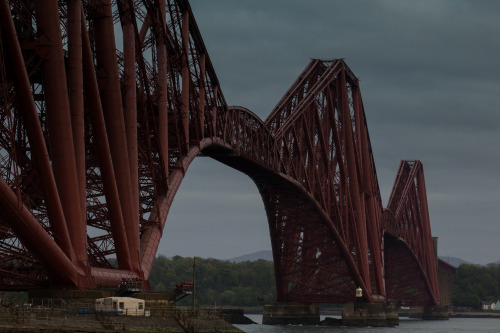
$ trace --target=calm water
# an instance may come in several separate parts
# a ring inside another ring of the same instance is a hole
[[[500,319],[482,318],[453,318],[447,321],[428,321],[400,318],[400,325],[396,327],[384,328],[376,328],[368,327],[364,328],[330,327],[300,326],[272,326],[256,324],[254,325],[234,325],[248,333],[298,333],[311,332],[315,333],[338,332],[354,332],[358,333],[363,332],[426,332],[437,333],[460,332],[500,332]],[[245,315],[255,322],[261,323],[262,319],[262,315],[249,315]]]

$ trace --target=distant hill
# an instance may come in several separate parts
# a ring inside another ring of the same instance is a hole
[[[228,259],[225,259],[225,261],[236,263],[247,261],[255,261],[261,259],[268,261],[273,261],[272,250],[263,250],[265,251],[260,251],[240,256]],[[459,267],[462,264],[468,264],[475,265],[475,264],[457,257],[445,256],[438,257],[442,260],[455,267]],[[493,263],[496,264],[500,264],[500,261]]]
[[[455,267],[459,267],[461,264],[465,264],[476,265],[472,263],[467,261],[460,258],[447,256],[439,256],[440,259]]]
[[[230,262],[237,263],[247,261],[255,261],[259,259],[263,259],[267,261],[273,261],[272,251],[270,250],[263,250],[265,251],[260,251],[253,253],[241,256],[228,259],[224,260]]]

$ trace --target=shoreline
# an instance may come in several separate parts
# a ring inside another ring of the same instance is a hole
[[[449,317],[452,318],[487,318],[500,319],[500,313],[484,312],[456,312],[454,313],[450,313]]]

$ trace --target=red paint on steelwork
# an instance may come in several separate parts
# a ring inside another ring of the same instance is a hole
[[[136,76],[135,72],[136,68],[136,62],[135,58],[136,54],[135,41],[135,28],[133,22],[134,17],[133,10],[126,1],[118,3],[121,13],[120,17],[123,34],[123,64],[122,87],[124,115],[125,125],[126,129],[127,147],[128,152],[131,182],[132,202],[133,216],[138,218],[139,214],[138,208],[139,206],[138,179],[138,162],[136,158],[129,158],[138,154],[137,139],[137,93]]]
[[[422,293],[431,299],[432,303],[439,303],[439,297],[437,279],[437,259],[435,255],[431,232],[424,178],[423,167],[420,161],[402,161],[398,171],[396,181],[389,199],[384,226],[386,233],[396,240],[399,248],[403,243],[411,255],[393,260],[386,260],[386,275],[395,281],[392,285],[407,283],[409,279],[405,280],[400,274],[396,274],[391,271],[404,264],[416,266],[414,270],[420,272],[427,293],[423,292],[422,288],[409,289],[414,291],[402,296],[406,288],[393,288],[396,295],[392,295],[392,298],[403,300],[405,296],[408,297],[407,303],[420,303],[413,298],[422,299]],[[405,256],[401,251],[386,249],[387,255],[398,256]],[[410,263],[416,258],[416,263]],[[416,279],[416,273],[411,278]]]
[[[33,9],[30,1],[2,0],[0,4],[0,198],[0,211],[4,217],[0,225],[0,287],[18,289],[44,286],[74,288],[117,287],[122,279],[142,279],[146,285],[172,202],[191,162],[202,153],[247,174],[256,183],[266,208],[273,251],[278,301],[317,302],[353,302],[356,287],[362,287],[365,300],[373,303],[392,299],[414,304],[439,304],[435,262],[422,166],[419,162],[402,161],[387,209],[383,209],[358,81],[343,60],[311,60],[264,122],[244,107],[228,107],[187,0],[119,1],[114,8],[109,0],[38,1]],[[114,29],[120,22],[123,34],[123,53],[116,50]],[[111,266],[109,257],[117,257],[118,270]]]
[[[82,21],[83,39],[83,58],[84,86],[86,93],[87,108],[89,113],[89,117],[88,121],[93,129],[94,146],[98,155],[86,162],[91,165],[95,163],[99,165],[99,172],[102,177],[102,190],[87,194],[87,201],[91,201],[95,197],[104,196],[107,204],[108,224],[107,222],[108,231],[111,235],[115,244],[114,248],[118,263],[119,269],[131,269],[128,245],[118,191],[116,183],[109,144],[107,138],[105,123],[99,92],[90,42],[86,28]],[[87,175],[89,185],[96,181]],[[88,215],[92,214],[91,205],[87,205]],[[90,224],[88,218],[86,223]],[[93,261],[97,261],[96,257]]]

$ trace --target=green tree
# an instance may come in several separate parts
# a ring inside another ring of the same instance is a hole
[[[452,301],[453,305],[458,306],[469,307],[479,309],[481,305],[481,301],[497,301],[500,297],[499,289],[500,283],[500,269],[498,265],[491,264],[485,267],[483,266],[469,265],[463,264],[458,267],[455,276],[453,293],[452,294]]]
[[[155,285],[154,290],[156,292],[163,292],[167,291],[167,289],[165,285],[161,282],[159,282]]]
[[[257,298],[262,296],[267,300],[274,300],[275,296],[274,267],[272,262],[260,260],[254,262],[234,263],[212,259],[196,258],[196,297],[200,305],[210,306],[216,305],[247,306],[257,306],[261,304]],[[150,285],[154,291],[174,291],[175,285],[185,281],[192,281],[193,269],[193,258],[176,256],[170,259],[159,255],[155,260],[150,275]],[[188,297],[183,300],[181,304],[189,305],[192,300]]]

